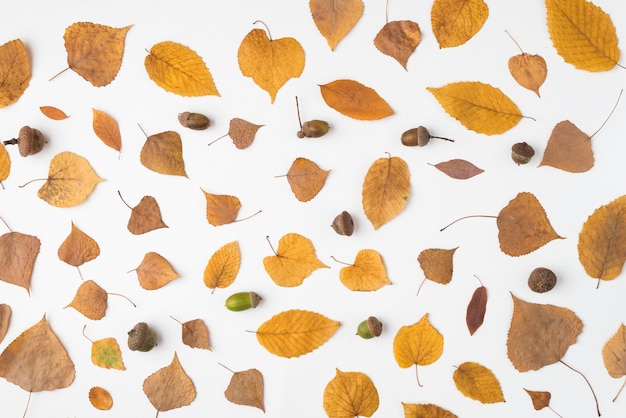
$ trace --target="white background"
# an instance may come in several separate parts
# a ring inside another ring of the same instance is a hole
[[[572,309],[584,323],[582,334],[562,359],[585,374],[593,385],[604,417],[622,416],[626,395],[611,403],[623,380],[610,378],[602,362],[601,349],[626,317],[623,300],[626,284],[624,277],[600,284],[586,275],[577,257],[578,235],[586,218],[597,208],[624,194],[624,102],[601,132],[591,140],[596,164],[587,174],[573,174],[538,165],[553,126],[568,119],[589,135],[603,123],[625,83],[626,70],[617,68],[605,73],[587,73],[565,63],[553,47],[547,30],[545,5],[540,1],[489,1],[490,15],[482,30],[464,46],[440,50],[430,27],[430,2],[390,1],[389,20],[413,20],[421,26],[423,40],[408,62],[408,71],[373,47],[373,39],[385,22],[385,3],[366,0],[364,15],[333,53],[314,25],[306,1],[215,1],[91,2],[62,0],[53,2],[22,1],[4,4],[0,20],[0,44],[20,37],[31,54],[32,82],[18,102],[0,110],[0,138],[11,139],[23,124],[39,128],[50,141],[41,153],[24,159],[11,148],[12,170],[0,193],[0,215],[14,231],[35,235],[43,242],[34,268],[30,297],[23,288],[0,282],[0,301],[14,308],[11,325],[0,350],[45,315],[76,365],[76,380],[66,389],[33,394],[27,417],[90,417],[153,416],[156,412],[142,391],[143,379],[171,362],[175,351],[197,390],[196,400],[187,407],[159,414],[163,417],[218,416],[323,417],[323,390],[338,370],[363,372],[372,379],[381,397],[377,417],[402,417],[402,403],[435,403],[462,417],[553,416],[547,409],[536,412],[523,388],[552,392],[551,406],[565,417],[595,416],[592,395],[582,378],[558,363],[534,372],[518,373],[506,356],[506,340],[512,312],[511,294],[530,302],[554,304]],[[481,81],[501,88],[528,117],[503,135],[477,135],[446,114],[427,89],[458,81]],[[268,94],[239,72],[236,50],[257,19],[267,23],[274,38],[295,37],[307,54],[304,73],[281,88],[273,105]],[[117,27],[133,25],[127,35],[123,62],[116,80],[98,89],[70,70],[50,82],[49,78],[67,66],[63,35],[66,27],[81,20]],[[438,229],[462,215],[495,215],[522,190],[533,193],[543,205],[555,230],[567,239],[554,241],[529,255],[514,258],[500,252],[495,219],[471,219],[440,233]],[[204,58],[222,97],[185,98],[163,91],[148,78],[143,62],[150,46],[168,40],[185,44]],[[267,353],[251,332],[275,314],[288,309],[310,309],[342,323],[335,335],[316,351],[292,360]],[[375,232],[361,209],[361,183],[370,164],[388,154],[401,157],[409,164],[412,186],[407,208],[396,218]],[[37,198],[38,184],[17,188],[29,180],[46,176],[53,155],[69,150],[87,158],[103,181],[84,204],[62,210]],[[100,244],[101,256],[81,267],[82,274],[110,292],[125,294],[138,306],[111,295],[105,318],[93,322],[67,306],[82,282],[76,269],[58,260],[57,249],[69,233],[72,221]],[[281,288],[274,284],[263,268],[262,259],[272,253],[265,236],[276,246],[281,236],[294,231],[312,240],[319,258],[332,268],[315,271],[299,288]],[[394,109],[395,115],[376,122],[357,121],[339,114],[324,103],[318,85],[347,77],[374,88]],[[436,363],[418,369],[423,387],[417,386],[414,368],[401,369],[394,360],[392,344],[399,327],[417,322],[426,313],[445,339],[444,353]],[[138,154],[146,138],[137,125],[150,134],[173,129],[181,134],[188,178],[155,174],[141,165]],[[331,257],[350,262],[365,247],[381,252],[392,284],[369,294],[349,291],[339,281],[340,266]],[[461,395],[451,378],[456,366],[469,360],[491,368],[501,383],[506,403],[485,405]],[[232,287],[213,292],[203,285],[203,271],[214,250],[236,239],[242,250],[241,271]],[[508,71],[507,60],[520,51],[504,31],[510,32],[526,52],[543,55],[550,71],[539,97],[516,84]],[[223,394],[232,375],[219,362],[234,370],[259,369],[265,377],[265,415],[258,409],[229,403]],[[283,175],[296,157],[306,157],[330,172],[323,190],[309,203],[297,201]],[[146,194],[156,197],[168,228],[135,237],[125,227],[131,213],[117,196],[118,189],[132,206]],[[427,282],[416,297],[423,274],[416,259],[422,249],[455,247],[454,276],[448,286]],[[150,250],[165,256],[182,277],[157,291],[141,289],[133,270]],[[240,197],[240,218],[261,209],[262,213],[244,222],[214,228],[207,221],[202,190]],[[125,371],[98,368],[90,362],[90,342],[80,334],[84,324],[91,340],[115,336],[122,347]],[[103,110],[119,121],[123,142],[121,156],[100,142],[91,129],[92,108]],[[238,151],[227,137],[208,148],[207,143],[228,131],[229,120],[235,116],[262,125],[251,148]],[[191,349],[180,342],[180,326],[168,316],[182,320],[202,318],[210,329],[213,351]],[[465,309],[478,282],[472,275],[478,275],[489,291],[484,325],[471,338],[465,326]],[[149,353],[131,352],[126,346],[126,333],[138,321],[148,322],[159,335],[159,345]],[[0,379],[0,416],[21,417],[29,395],[14,384]],[[466,181],[453,180],[430,165],[454,158],[465,158],[486,171]],[[456,139],[455,143],[433,140],[426,148],[405,148],[398,139],[403,130],[424,124],[433,134]],[[296,94],[300,99],[302,119],[325,119],[332,131],[322,139],[297,139]],[[526,283],[529,272],[538,265],[552,268],[560,279],[555,289],[543,295],[530,292]],[[236,313],[225,310],[224,301],[234,291],[254,290],[265,298],[257,310]],[[194,132],[181,127],[175,116],[185,110],[207,113],[213,122],[208,131]],[[619,40],[626,39],[626,10],[622,2],[596,0],[613,19]],[[358,323],[373,314],[385,324],[382,337],[365,341],[354,335]],[[86,395],[95,384],[110,390],[115,406],[108,413],[93,409]],[[357,228],[352,237],[337,236],[328,225],[341,210],[352,212]],[[510,158],[511,144],[526,140],[538,152],[529,165],[517,166]],[[47,119],[38,108],[56,105],[71,116],[62,122]]]

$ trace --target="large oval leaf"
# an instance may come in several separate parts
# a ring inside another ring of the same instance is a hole
[[[327,105],[339,112],[345,115],[358,120],[377,120],[394,114],[394,112],[386,101],[373,89],[353,80],[347,80],[337,80],[320,86],[320,90],[323,98]]]
[[[505,402],[500,383],[491,370],[480,364],[473,362],[465,362],[457,367],[453,375],[453,379],[458,390],[466,396],[472,399],[477,400],[483,403],[488,404],[500,402]]]
[[[375,161],[369,168],[364,180],[362,188],[362,205],[365,214],[376,230],[399,214],[405,208],[410,192],[410,175],[407,164],[402,158],[389,156],[388,158],[381,158]]]
[[[472,38],[483,26],[488,16],[489,12],[487,4],[482,0],[434,0],[431,12],[431,21],[433,32],[438,42],[440,48],[454,47],[462,45]]]
[[[19,38],[8,42],[0,46],[0,80],[3,80],[0,84],[0,108],[5,107],[15,102],[21,97],[28,86],[31,78],[31,70],[29,56],[23,43]]]

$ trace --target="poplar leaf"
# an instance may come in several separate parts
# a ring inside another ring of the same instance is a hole
[[[184,45],[175,42],[165,41],[153,45],[144,62],[145,68],[151,80],[164,90],[181,96],[192,97],[213,95],[220,96],[213,79],[212,75],[203,60],[196,52]]]
[[[486,311],[487,295],[487,290],[485,286],[480,286],[475,290],[471,299],[467,307],[466,318],[466,323],[471,336],[474,334],[478,328],[482,325]]]
[[[590,137],[568,120],[557,123],[554,128],[551,134],[544,152],[543,159],[538,166],[551,166],[568,172],[577,173],[585,172],[591,169],[594,164],[594,159]]]
[[[108,296],[107,292],[92,280],[87,280],[80,285],[72,301],[65,307],[72,307],[88,318],[94,320],[99,320],[104,317],[107,307]]]
[[[274,316],[260,326],[256,332],[257,339],[262,346],[271,353],[281,357],[291,358],[300,356],[309,353],[323,345],[336,331],[340,325],[340,322],[332,320],[318,313],[309,311],[296,309],[282,312]]]
[[[432,6],[431,13],[431,19],[432,29],[440,48],[456,47],[462,45],[471,39],[483,26],[489,14],[489,10],[487,4],[482,0],[435,0]]]
[[[279,241],[278,248],[274,256],[266,256],[263,260],[263,264],[265,269],[268,274],[277,285],[285,287],[293,287],[298,286],[316,270],[322,268],[330,268],[317,258],[313,244],[309,239],[301,235],[294,233],[285,234]]]
[[[206,216],[209,223],[214,226],[219,226],[235,222],[241,205],[240,201],[236,196],[211,194],[203,191],[207,203],[206,212]]]
[[[140,152],[140,162],[147,168],[160,174],[175,175],[187,177],[183,158],[182,141],[179,134],[173,131],[167,131],[148,136]]]
[[[391,281],[388,278],[386,269],[380,254],[374,250],[368,249],[358,251],[353,265],[343,267],[340,271],[340,279],[344,286],[353,291],[375,291],[386,285],[390,285]]]
[[[163,222],[159,206],[155,198],[151,196],[144,196],[136,206],[131,209],[131,214],[126,228],[133,234],[138,235],[162,228],[168,228],[168,226]]]
[[[439,249],[433,248],[422,250],[418,256],[418,261],[426,279],[442,284],[446,284],[451,281],[453,272],[453,256],[458,247],[450,249]]]
[[[68,118],[68,116],[65,112],[58,108],[51,106],[41,106],[40,111],[47,117],[53,120],[63,120],[67,118]]]
[[[235,372],[231,378],[230,382],[224,394],[226,399],[231,402],[240,405],[252,406],[260,409],[265,413],[264,400],[264,383],[262,373],[256,369],[250,369],[243,371]]]
[[[2,303],[0,306],[0,344],[6,335],[9,327],[12,311],[11,307],[7,304]]]
[[[9,232],[0,236],[0,280],[15,285],[23,287],[30,293],[30,283],[35,262],[40,250],[41,242],[37,237],[17,232]]]
[[[314,198],[324,186],[326,178],[330,170],[323,170],[314,162],[305,158],[299,157],[294,160],[286,176],[291,189],[298,200],[302,202],[306,202]]]
[[[139,283],[141,287],[147,290],[155,290],[160,288],[172,281],[180,277],[166,259],[156,252],[147,252],[139,266],[135,269],[137,273]]]
[[[447,161],[438,163],[433,166],[450,177],[463,180],[468,179],[484,172],[484,170],[476,166],[470,162],[462,159],[454,159]]]
[[[108,410],[112,408],[113,402],[112,397],[108,391],[101,387],[95,386],[97,387],[92,387],[89,391],[89,399],[91,403],[96,409],[101,410]]]
[[[551,393],[544,391],[531,391],[524,388],[526,392],[530,397],[533,404],[534,410],[540,410],[546,407],[549,407],[549,402],[551,398]]]
[[[568,63],[579,69],[592,72],[607,71],[613,68],[619,60],[620,56],[616,31],[609,15],[604,12],[601,8],[586,0],[545,0],[548,30],[554,46],[560,56]]]
[[[193,319],[182,324],[182,340],[184,344],[192,348],[197,348],[211,350],[211,345],[209,331],[205,323],[202,319]]]
[[[207,287],[212,289],[221,288],[225,288],[231,285],[237,277],[241,263],[241,255],[238,241],[233,241],[223,245],[212,255],[207,264],[204,271],[204,283]]]
[[[498,88],[479,82],[454,82],[438,88],[428,87],[427,90],[431,92],[447,113],[456,119],[468,129],[480,133],[488,135],[501,134],[512,128],[521,120],[522,116],[516,104]]]
[[[253,142],[257,132],[263,125],[259,125],[252,123],[240,118],[232,118],[229,123],[229,130],[228,134],[231,138],[234,145],[239,149],[247,149]]]
[[[326,386],[324,391],[323,402],[324,409],[328,417],[358,417],[356,416],[370,417],[376,412],[379,406],[379,397],[378,392],[373,382],[368,376],[361,372],[346,372],[336,369],[336,375]]]
[[[373,43],[380,52],[393,58],[407,71],[407,63],[409,58],[413,53],[421,41],[421,32],[418,24],[412,21],[406,20],[394,21],[386,23],[376,36]]]
[[[0,80],[4,80],[0,85],[0,109],[16,102],[23,94],[29,85],[31,77],[31,69],[29,57],[23,42],[19,39],[14,39],[0,46]]]
[[[189,405],[196,397],[196,390],[192,381],[181,366],[176,353],[175,352],[172,362],[166,367],[160,369],[145,379],[143,385],[143,390],[151,403],[155,407],[158,412],[167,411]]]
[[[531,55],[522,51],[522,53],[511,57],[508,62],[509,71],[519,85],[536,93],[540,97],[539,89],[543,84],[547,76],[547,65],[545,59],[539,55]]]
[[[405,418],[458,418],[456,415],[445,409],[433,404],[412,404],[401,402],[404,410]]]
[[[92,125],[94,132],[103,143],[113,149],[119,152],[121,149],[121,136],[118,124],[109,114],[100,110],[91,108],[93,116],[92,121]]]
[[[480,364],[473,362],[465,362],[456,369],[453,375],[453,379],[458,390],[466,396],[472,399],[477,400],[485,404],[489,404],[501,402],[505,402],[500,383],[491,370]]]
[[[125,367],[123,363],[121,350],[117,341],[115,338],[105,338],[92,342],[91,359],[93,364],[99,367],[110,369],[125,370]]]
[[[100,249],[98,243],[92,238],[80,229],[72,222],[71,225],[71,232],[66,238],[60,246],[58,250],[58,258],[71,266],[78,267],[85,263],[98,257],[100,253]]]
[[[326,40],[331,50],[334,50],[338,44],[348,33],[355,25],[362,15],[364,8],[363,0],[310,0],[309,5],[314,22],[319,31]]]
[[[375,90],[356,81],[347,79],[341,79],[319,86],[323,98],[327,105],[344,115],[359,120],[378,120],[394,114],[394,112],[389,105]]]
[[[626,328],[623,322],[613,336],[607,340],[602,349],[602,356],[605,368],[611,377],[618,378],[626,376]]]
[[[10,173],[11,166],[11,162],[9,154],[6,149],[6,148],[3,144],[0,148],[0,188],[4,189],[3,181],[7,179]]]

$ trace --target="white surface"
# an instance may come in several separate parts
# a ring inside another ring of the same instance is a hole
[[[440,50],[430,28],[430,2],[390,2],[389,20],[416,20],[424,38],[408,62],[408,71],[376,50],[371,41],[385,22],[385,2],[366,1],[364,16],[332,53],[311,19],[307,2],[243,1],[132,2],[115,0],[97,3],[65,0],[53,2],[22,1],[3,4],[1,43],[20,37],[32,57],[32,83],[17,103],[0,110],[0,138],[9,139],[25,124],[39,128],[51,141],[40,154],[23,159],[10,148],[13,167],[0,196],[0,215],[16,231],[38,236],[43,244],[35,265],[30,296],[21,288],[0,282],[0,300],[13,308],[12,324],[0,350],[45,314],[76,366],[76,379],[69,388],[33,394],[27,417],[91,417],[154,416],[155,411],[142,391],[143,380],[177,356],[197,388],[197,399],[187,407],[159,414],[163,417],[218,416],[263,417],[261,410],[230,403],[222,396],[231,376],[218,362],[234,370],[257,368],[264,374],[266,417],[324,417],[323,390],[338,370],[364,372],[374,381],[380,396],[379,417],[402,417],[402,403],[435,403],[463,417],[553,416],[547,409],[536,413],[524,388],[552,392],[551,406],[565,417],[595,416],[592,395],[582,378],[558,363],[534,372],[518,373],[506,356],[506,339],[512,311],[511,292],[524,300],[567,307],[583,319],[583,332],[562,360],[585,373],[596,391],[604,418],[620,416],[626,397],[610,402],[623,380],[610,378],[602,363],[601,348],[626,317],[624,277],[597,286],[585,273],[577,257],[577,239],[583,223],[595,209],[624,194],[624,102],[592,142],[596,164],[589,172],[577,175],[538,165],[553,125],[567,118],[589,135],[604,121],[626,81],[625,69],[593,74],[574,69],[557,55],[546,30],[544,2],[489,2],[490,16],[481,31],[462,47]],[[501,88],[528,117],[503,135],[485,136],[469,131],[446,113],[426,89],[457,81],[481,81]],[[113,84],[97,89],[71,70],[51,81],[47,80],[67,65],[63,39],[64,28],[81,20],[117,27],[130,25],[122,67]],[[239,72],[236,50],[257,19],[266,22],[274,38],[295,37],[307,54],[304,73],[281,88],[273,106],[268,94]],[[567,239],[554,241],[527,256],[512,258],[500,252],[494,219],[469,219],[441,233],[440,228],[459,216],[475,214],[495,215],[520,191],[532,192],[542,203],[555,230]],[[195,49],[211,70],[221,97],[184,98],[164,91],[149,79],[142,64],[148,48],[168,39]],[[299,358],[285,359],[269,354],[250,332],[276,313],[293,308],[313,310],[343,323],[334,336],[318,350]],[[388,153],[408,161],[413,189],[404,212],[375,232],[361,210],[361,184],[369,166]],[[33,178],[46,176],[51,157],[67,149],[87,158],[104,181],[84,204],[68,209],[53,208],[35,196],[39,185],[16,187]],[[80,267],[84,277],[135,301],[137,308],[112,295],[104,319],[92,322],[68,307],[81,281],[76,269],[58,260],[56,251],[69,232],[71,220],[100,244],[101,256]],[[278,288],[263,269],[262,258],[272,253],[265,236],[276,246],[281,236],[294,231],[311,239],[321,260],[332,268],[315,271],[299,288]],[[345,77],[375,88],[397,114],[377,122],[353,121],[324,104],[318,86]],[[414,368],[400,369],[393,358],[392,341],[399,327],[417,322],[426,313],[445,339],[444,354],[435,364],[419,368],[423,388],[416,385]],[[174,129],[182,135],[188,179],[152,173],[139,163],[139,151],[145,140],[138,123],[150,134]],[[364,247],[380,251],[393,284],[371,294],[350,292],[338,280],[340,267],[330,256],[349,262]],[[507,403],[484,405],[461,395],[452,381],[453,366],[472,360],[490,368],[501,382]],[[238,239],[242,253],[241,271],[232,287],[210,293],[201,280],[206,263],[216,249]],[[508,72],[507,58],[520,52],[504,31],[510,32],[526,52],[543,55],[550,69],[540,97],[516,84]],[[283,177],[296,157],[307,157],[331,172],[321,193],[307,204],[296,200]],[[169,228],[134,237],[125,227],[130,213],[117,196],[118,189],[132,206],[145,194],[156,197]],[[453,282],[445,286],[429,282],[415,295],[423,274],[415,258],[425,248],[456,248]],[[132,270],[149,250],[166,257],[182,277],[155,292],[141,289]],[[262,213],[247,221],[213,228],[205,219],[205,199],[201,190],[240,197],[242,217],[262,209]],[[84,324],[91,339],[115,337],[121,344],[126,371],[100,369],[90,362],[90,342],[80,334]],[[123,145],[121,158],[97,139],[91,128],[92,107],[110,113],[120,124]],[[205,144],[228,131],[228,121],[235,116],[263,125],[250,149],[237,150],[227,137],[208,148]],[[484,325],[470,338],[465,325],[465,309],[478,282],[472,276],[479,276],[488,289],[489,300]],[[191,349],[180,341],[180,327],[169,315],[184,321],[201,317],[209,327],[214,351]],[[126,333],[138,320],[150,323],[161,337],[158,347],[147,354],[126,349]],[[298,140],[294,100],[299,95],[303,119],[327,119],[333,130],[321,140]],[[29,394],[0,379],[0,416],[21,417]],[[469,181],[454,180],[428,165],[461,157],[486,170]],[[398,139],[402,131],[419,125],[426,125],[433,134],[457,139],[454,143],[434,140],[425,148],[405,148]],[[526,285],[527,274],[538,265],[552,268],[560,278],[556,289],[546,294],[533,294]],[[265,297],[258,309],[234,314],[222,306],[228,294],[253,289]],[[175,115],[187,110],[209,114],[214,124],[205,132],[182,129]],[[623,3],[600,0],[594,2],[611,15],[622,44],[626,36],[626,13]],[[358,322],[374,314],[385,324],[382,337],[365,341],[354,335]],[[88,389],[98,384],[112,393],[115,407],[109,412],[96,411],[87,400]],[[525,139],[538,153],[528,166],[516,166],[509,158],[511,144]],[[337,236],[328,225],[344,209],[355,217],[356,231],[352,237]],[[50,121],[38,111],[43,104],[59,107],[72,116],[64,121]]]

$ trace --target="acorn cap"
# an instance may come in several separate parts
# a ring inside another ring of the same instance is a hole
[[[548,291],[552,289],[556,285],[557,279],[555,273],[551,270],[547,268],[542,267],[538,267],[533,270],[530,274],[528,280],[528,284],[529,288],[535,292],[539,293],[543,293]]]

